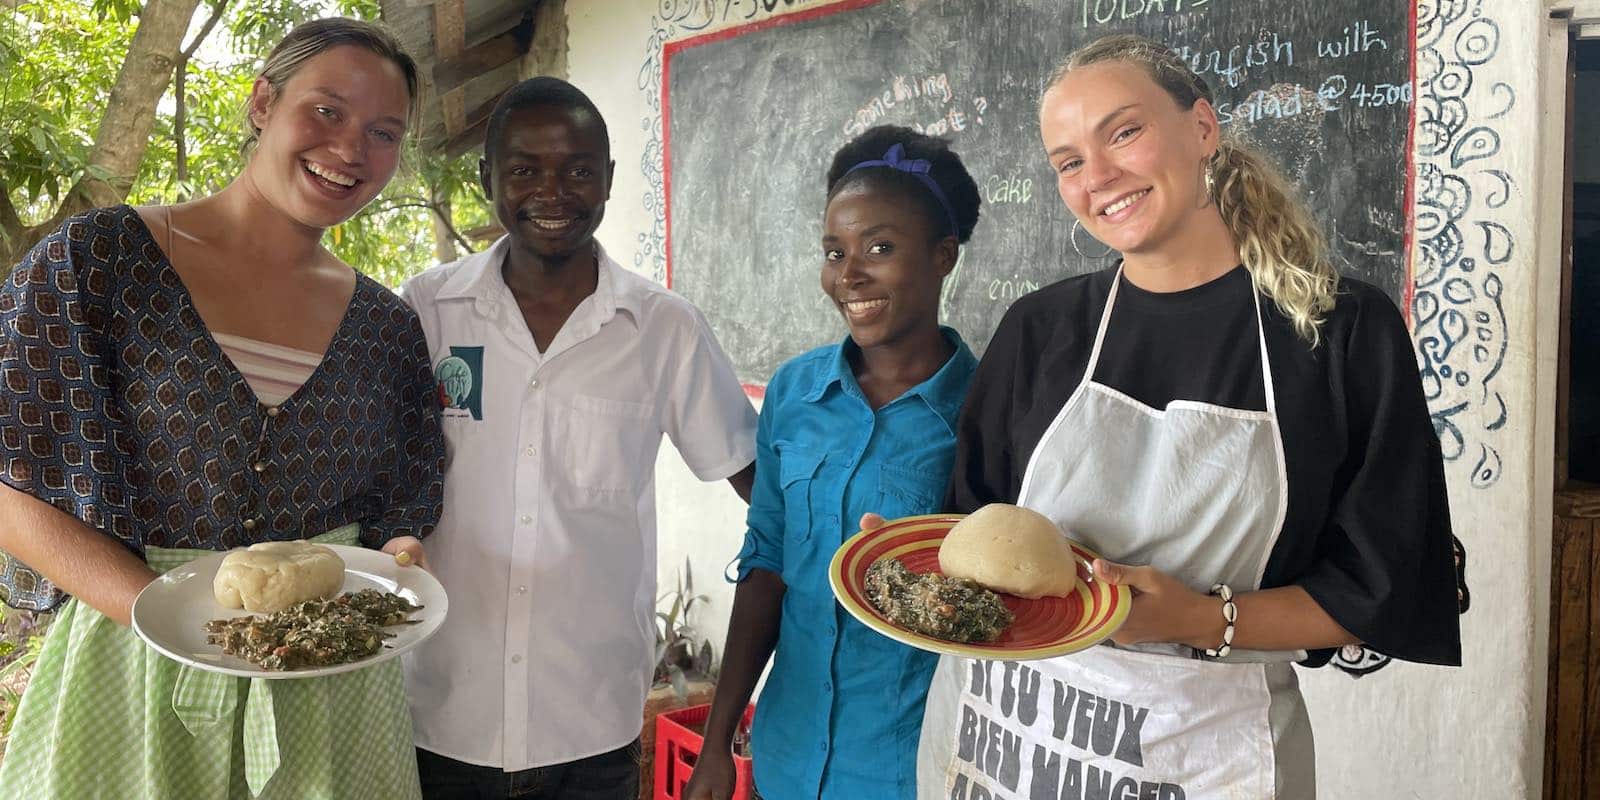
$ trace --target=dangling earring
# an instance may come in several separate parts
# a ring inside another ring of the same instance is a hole
[[[1228,161],[1229,157],[1228,153],[1231,146],[1225,141],[1220,141],[1215,152],[1202,162],[1206,192],[1211,203],[1215,204],[1219,203],[1218,176],[1220,171]]]
[[[1075,219],[1069,236],[1072,246],[1079,256],[1087,260],[1096,261],[1104,259],[1113,252],[1112,248],[1101,243],[1091,237],[1092,241],[1104,248],[1104,251],[1098,255],[1090,255],[1084,252],[1078,241],[1077,236],[1079,230],[1081,226],[1081,220]]]

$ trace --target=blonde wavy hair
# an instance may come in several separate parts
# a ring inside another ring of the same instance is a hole
[[[1320,342],[1320,326],[1334,305],[1340,277],[1328,259],[1325,238],[1294,190],[1262,156],[1224,135],[1219,138],[1218,150],[1206,167],[1212,179],[1214,200],[1225,223],[1238,245],[1240,259],[1250,273],[1256,289],[1271,299],[1291,321],[1297,334],[1313,346]],[[1073,70],[1098,63],[1124,62],[1141,68],[1183,108],[1190,109],[1200,99],[1215,104],[1209,87],[1175,52],[1156,41],[1129,33],[1104,36],[1069,54],[1051,73],[1045,85],[1046,91]]]

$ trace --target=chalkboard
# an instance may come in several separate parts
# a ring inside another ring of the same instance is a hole
[[[872,124],[898,124],[949,137],[979,184],[983,217],[944,290],[942,318],[981,351],[1006,308],[1019,295],[1064,278],[1109,266],[1116,256],[1072,225],[1039,142],[1036,103],[1045,75],[1070,50],[1106,33],[1138,32],[1174,46],[1212,86],[1226,131],[1263,151],[1299,187],[1320,222],[1341,272],[1379,285],[1400,303],[1407,288],[1405,249],[1412,93],[1412,5],[1404,0],[1007,0],[853,0],[665,45],[663,83],[669,285],[703,308],[745,382],[761,386],[786,358],[843,336],[846,327],[819,288],[826,167],[835,149]]]

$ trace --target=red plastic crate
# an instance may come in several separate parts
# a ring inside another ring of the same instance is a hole
[[[709,714],[710,705],[700,705],[659,713],[656,718],[656,730],[654,764],[654,800],[680,800],[703,744],[703,737],[691,727],[702,727]],[[749,800],[753,795],[753,782],[750,758],[734,755],[736,779],[732,800]],[[747,731],[754,713],[754,705],[749,705],[743,715],[742,724]]]

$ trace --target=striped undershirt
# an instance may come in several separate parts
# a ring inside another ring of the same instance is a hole
[[[279,405],[290,397],[312,374],[320,363],[323,355],[248,338],[213,332],[213,337],[244,378],[262,404],[273,406]]]

